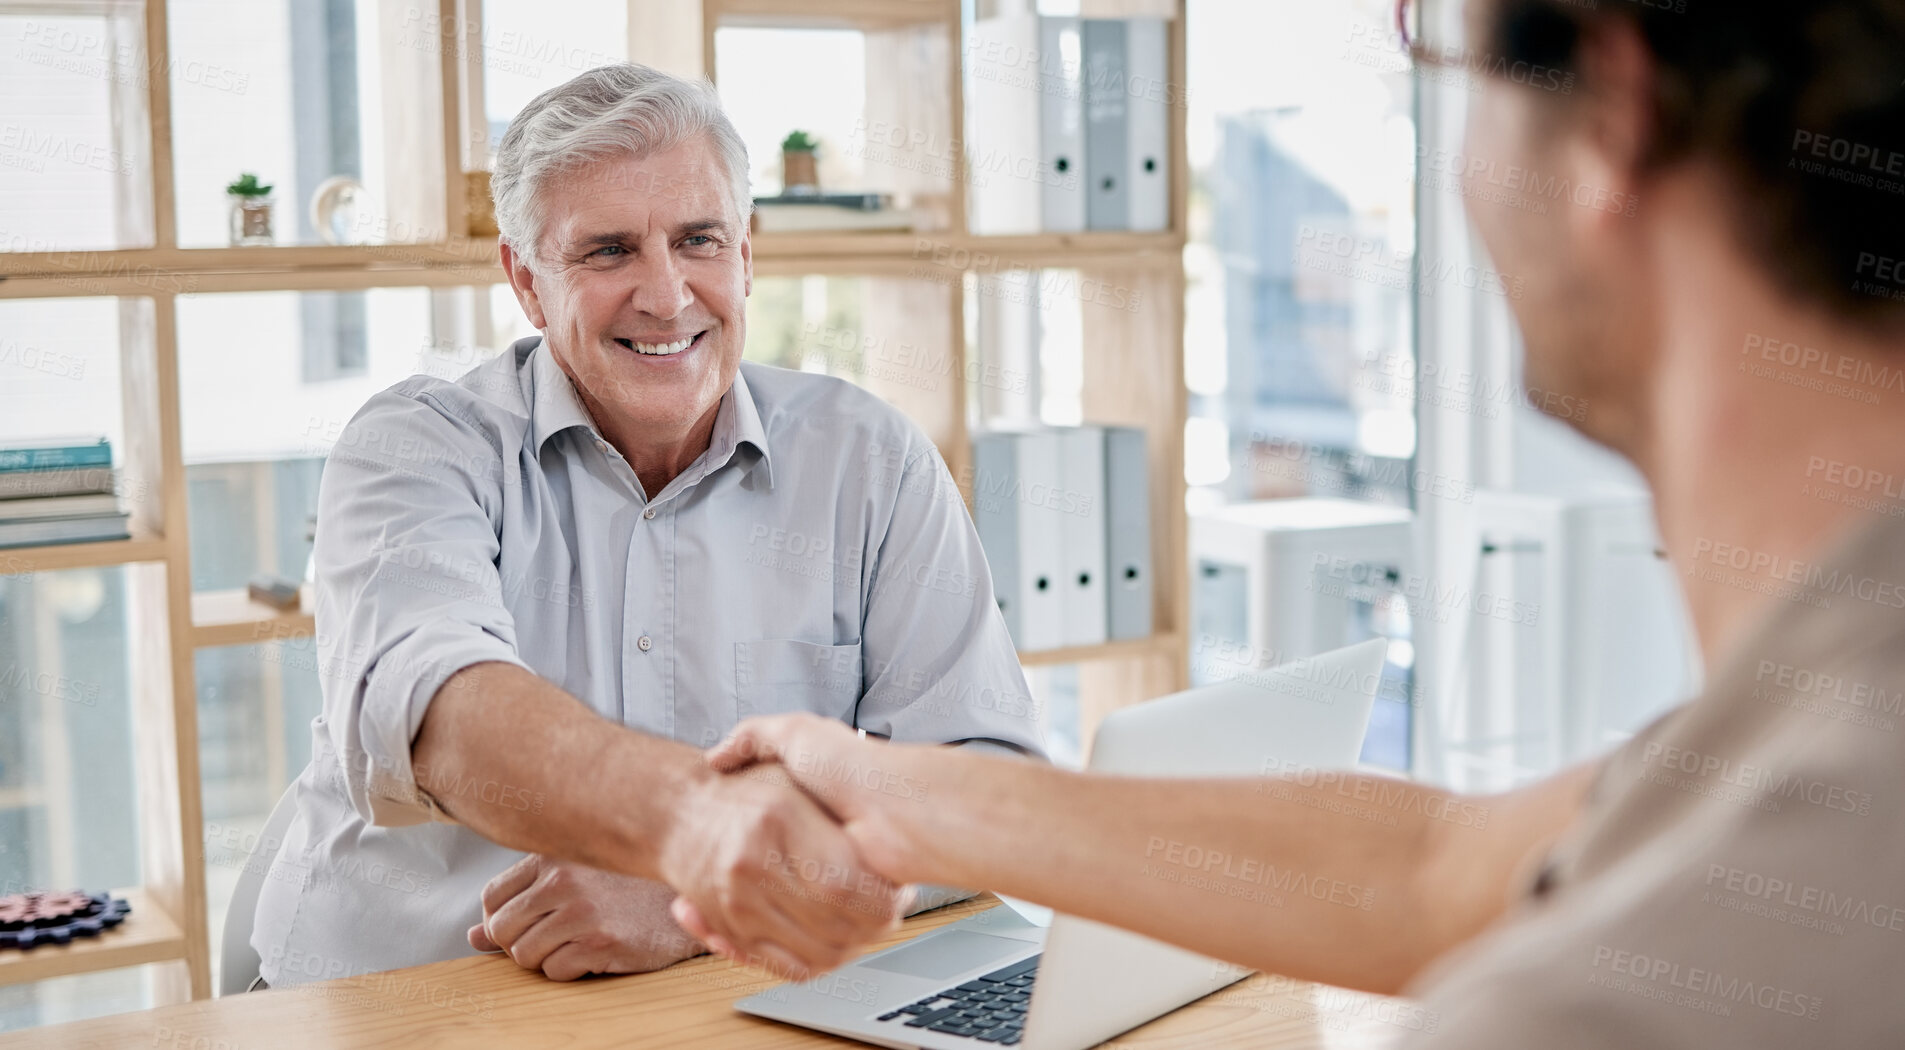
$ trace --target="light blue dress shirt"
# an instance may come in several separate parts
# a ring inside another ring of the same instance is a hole
[[[875,396],[839,379],[745,363],[719,405],[709,449],[651,499],[623,457],[600,436],[571,382],[536,336],[453,382],[417,375],[373,397],[339,434],[322,478],[316,544],[316,639],[324,712],[312,724],[314,758],[294,786],[297,812],[263,884],[252,939],[272,986],[413,965],[470,953],[464,930],[481,919],[481,887],[520,856],[449,820],[432,801],[448,794],[534,813],[543,801],[522,785],[449,780],[412,767],[409,750],[433,695],[456,671],[486,660],[522,665],[627,727],[706,747],[747,716],[807,710],[905,742],[969,742],[1043,755],[1043,711],[1030,695],[999,611],[973,523],[936,448],[908,418]]]

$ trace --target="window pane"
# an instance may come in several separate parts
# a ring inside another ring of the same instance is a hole
[[[761,231],[796,232],[810,228],[939,230],[950,225],[951,196],[960,161],[949,96],[941,87],[951,77],[952,45],[944,26],[927,24],[867,29],[724,26],[715,32],[716,80],[725,108],[749,149],[751,191],[758,197],[773,197],[787,192],[782,143],[792,131],[804,131],[816,142],[815,161],[818,189],[826,194],[871,194],[882,196],[879,209],[857,212],[847,209],[814,219],[812,205],[792,205],[797,212],[759,215]],[[788,76],[789,55],[799,55],[800,76]]]
[[[1304,497],[1371,501],[1412,509],[1418,500],[1414,459],[1415,87],[1391,25],[1394,0],[1188,0],[1187,136],[1193,178],[1187,251],[1186,381],[1191,393],[1185,464],[1194,516],[1236,502]],[[1414,663],[1410,609],[1380,570],[1366,587],[1265,579],[1194,551],[1193,641],[1252,655],[1247,664],[1265,666],[1299,656],[1281,628],[1240,619],[1252,588],[1276,586],[1314,596],[1317,622],[1341,623],[1341,635],[1318,639],[1316,649],[1330,649],[1378,634],[1393,641],[1362,758],[1376,764],[1406,769],[1410,742]],[[1193,658],[1193,678],[1200,681],[1244,671],[1205,657]],[[1342,543],[1334,533],[1318,533],[1313,543]]]
[[[120,383],[120,308],[117,300],[106,298],[0,300],[0,445],[58,437],[96,439],[103,435],[112,443],[116,462],[124,462]]]
[[[148,120],[145,111],[146,62],[143,20],[137,4],[101,5],[34,5],[27,14],[0,13],[0,96],[0,252],[149,247],[152,243]]]
[[[480,54],[489,150],[493,152],[510,120],[538,94],[596,66],[627,60],[627,0],[567,0],[557,5],[538,0],[482,0],[482,24],[474,34],[467,27],[449,26],[459,59],[467,61],[473,52]]]
[[[236,883],[276,801],[310,759],[311,720],[322,710],[314,640],[309,637],[286,642],[204,649],[197,654],[198,709],[203,795],[207,903],[216,987],[220,966],[224,923]]]
[[[951,344],[953,291],[937,281],[898,277],[808,275],[757,279],[747,305],[748,335],[744,358],[780,367],[845,378],[875,393],[905,411],[943,451],[954,438],[952,386],[960,380]]]
[[[0,576],[0,845],[0,893],[24,892],[24,888],[103,890],[136,886],[140,881],[139,838],[136,812],[124,569],[112,568]]]
[[[748,337],[744,353],[745,359],[779,367],[851,378],[864,370],[866,357],[863,348],[865,278],[856,277],[811,276],[758,278],[747,302]]]
[[[174,0],[168,5],[175,179],[179,242],[188,248],[231,245],[232,219],[227,187],[249,172],[272,191],[271,244],[439,241],[445,239],[438,37],[420,31],[421,10],[365,0],[317,0],[286,4],[259,4],[233,0]],[[332,178],[349,179],[360,188],[321,231],[312,221],[313,196]]]
[[[187,467],[192,549],[192,583],[194,591],[243,590],[253,576],[265,572],[293,582],[306,579],[323,457],[316,455],[267,461],[202,463]]]
[[[1189,464],[1205,502],[1308,495],[1366,498],[1410,506],[1407,465],[1415,450],[1412,389],[1387,377],[1413,375],[1411,274],[1414,260],[1414,89],[1405,63],[1366,61],[1366,53],[1381,57],[1393,6],[1388,0],[1190,0],[1188,141],[1194,175],[1187,317],[1187,373],[1198,427],[1224,434],[1224,460]],[[1192,447],[1210,447],[1208,435],[1197,435]]]
[[[322,429],[341,426],[369,396],[418,371],[454,378],[522,336],[533,333],[505,285],[475,289],[386,288],[357,292],[271,292],[198,295],[178,304],[184,457],[189,464],[303,457],[329,450]],[[337,318],[348,303],[353,320]]]
[[[766,29],[723,27],[716,34],[717,80],[727,110],[747,145],[751,163],[750,181],[756,195],[771,196],[783,190],[781,143],[789,131],[805,130],[822,144],[818,161],[821,186],[831,191],[862,187],[865,183],[865,166],[859,152],[845,148],[862,126],[866,90],[866,34],[851,30]],[[795,79],[787,76],[787,55],[800,54],[802,75]]]
[[[417,372],[452,378],[496,354],[521,335],[533,334],[507,286],[449,289],[397,288],[352,292],[272,292],[205,295],[180,300],[178,305],[183,447],[187,467],[194,590],[242,589],[254,574],[269,572],[296,581],[305,576],[322,461],[342,427],[370,396]]]

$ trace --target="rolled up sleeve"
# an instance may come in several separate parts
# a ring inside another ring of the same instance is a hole
[[[368,823],[396,827],[442,818],[411,764],[410,749],[432,698],[455,673],[474,664],[496,661],[525,666],[516,653],[514,622],[504,603],[498,567],[498,517],[504,473],[515,468],[490,434],[460,418],[418,380],[374,396],[343,430],[326,464],[321,485],[315,549],[317,634],[325,732],[352,807]]]
[[[972,519],[942,459],[923,434],[916,433],[899,478],[892,515],[869,560],[869,590],[862,641],[867,686],[855,716],[858,727],[902,741],[970,744],[976,748],[1046,757],[1045,712],[1031,695],[995,598],[990,574]]]

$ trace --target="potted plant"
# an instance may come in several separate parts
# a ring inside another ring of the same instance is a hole
[[[231,202],[230,234],[232,245],[268,245],[273,243],[271,185],[262,184],[254,173],[243,173],[238,180],[228,185],[226,191]]]
[[[793,130],[782,141],[783,167],[783,194],[817,194],[819,190],[817,171],[817,143],[809,133],[801,130]]]

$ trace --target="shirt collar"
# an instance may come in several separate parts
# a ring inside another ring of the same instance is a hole
[[[543,340],[531,351],[530,360],[534,391],[531,413],[531,434],[537,454],[553,435],[574,427],[584,428],[594,439],[600,437],[593,420],[571,381]],[[771,459],[765,432],[757,404],[742,370],[738,368],[733,382],[720,401],[708,451],[701,458],[707,469],[699,472],[702,476],[728,463],[741,445],[751,445],[759,455],[764,481],[772,487]]]
[[[531,433],[535,450],[539,455],[544,444],[555,434],[573,427],[580,427],[594,435],[594,423],[568,376],[556,361],[546,342],[537,337],[538,341],[530,352],[530,363],[533,395],[530,410]]]
[[[741,444],[751,445],[758,455],[764,481],[770,489],[773,483],[771,461],[765,430],[756,401],[745,376],[745,367],[738,368],[730,388],[723,396],[710,446],[711,452],[721,450],[719,456],[710,458],[711,468],[727,461]]]

